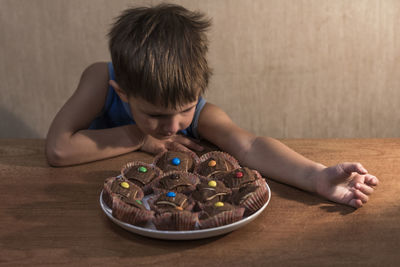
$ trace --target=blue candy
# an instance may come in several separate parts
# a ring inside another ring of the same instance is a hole
[[[178,166],[181,162],[179,158],[177,157],[176,157],[172,159],[172,164],[176,166]]]
[[[165,195],[168,197],[174,197],[177,195],[173,192],[169,192]]]

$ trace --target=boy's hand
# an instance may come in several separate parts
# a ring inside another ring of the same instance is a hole
[[[143,144],[140,150],[153,154],[156,154],[170,150],[176,151],[189,152],[193,153],[194,152],[191,150],[202,151],[203,147],[195,142],[195,141],[182,135],[174,135],[167,139],[163,139],[161,140],[153,137],[147,134],[144,139]]]
[[[373,193],[374,189],[373,187],[378,185],[379,181],[376,177],[368,173],[366,169],[359,163],[342,163],[335,166],[328,167],[315,174],[316,188],[317,193],[330,200],[352,206],[352,207],[359,208],[368,201],[369,195]]]

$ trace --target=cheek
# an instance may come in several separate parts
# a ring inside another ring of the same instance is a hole
[[[136,123],[141,130],[147,133],[148,133],[154,130],[158,127],[158,123],[157,120],[149,118],[149,117],[144,115],[138,114],[136,114],[136,117],[134,114],[134,118]]]
[[[180,125],[182,129],[185,129],[189,127],[193,120],[194,116],[194,112],[191,113],[187,115],[183,116],[180,122]]]

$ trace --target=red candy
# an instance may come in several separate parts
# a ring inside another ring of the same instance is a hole
[[[243,176],[243,172],[236,172],[236,178],[242,178]]]

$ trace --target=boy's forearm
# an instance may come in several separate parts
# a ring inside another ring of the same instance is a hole
[[[79,164],[107,158],[119,155],[140,149],[143,143],[144,136],[143,135],[136,125],[128,125],[124,126],[99,130],[81,130],[71,135],[62,136],[53,141],[48,141],[46,145],[46,154],[49,164],[55,166],[62,166]]]
[[[312,161],[292,150],[282,143],[272,138],[264,137],[256,137],[243,160],[243,164],[251,168],[258,170],[264,176],[311,192],[315,192],[315,182],[312,177],[314,172],[321,170],[326,167],[313,161]]]

